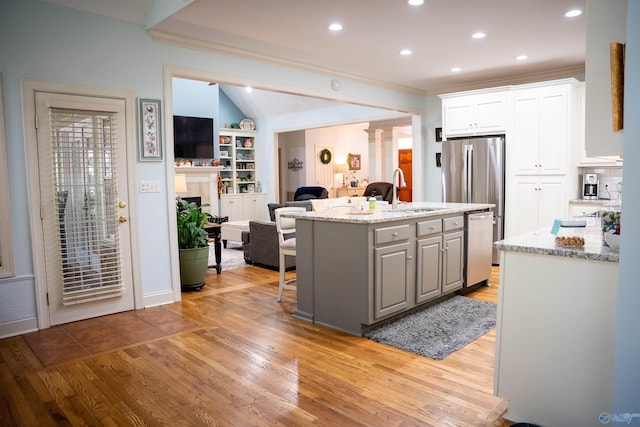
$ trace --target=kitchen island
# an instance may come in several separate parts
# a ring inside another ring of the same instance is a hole
[[[464,283],[463,271],[465,250],[464,215],[473,212],[491,212],[492,204],[437,203],[401,203],[398,210],[391,210],[390,206],[381,207],[373,211],[363,211],[355,207],[339,207],[321,211],[287,214],[296,218],[296,245],[297,305],[293,317],[335,328],[359,336],[370,327],[388,319],[416,308],[462,288]]]
[[[600,227],[595,225],[586,229],[584,247],[558,247],[554,236],[548,231],[535,232],[497,242],[495,246],[501,251],[497,322],[494,389],[496,395],[510,400],[505,418],[517,422],[525,422],[548,426],[600,426],[599,417],[601,413],[610,413],[612,406],[615,319],[618,275],[618,252],[602,246]]]

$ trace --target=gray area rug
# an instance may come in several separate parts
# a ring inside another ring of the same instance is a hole
[[[496,323],[496,304],[456,295],[449,299],[418,312],[413,313],[387,324],[383,325],[364,334],[366,338],[385,344],[437,360],[442,360],[453,352],[462,348],[495,327]]]
[[[248,266],[244,260],[244,256],[241,243],[237,243],[229,241],[227,243],[227,248],[223,247],[221,257],[222,272],[229,270]],[[215,254],[213,244],[211,244],[209,254],[209,266],[215,265]]]

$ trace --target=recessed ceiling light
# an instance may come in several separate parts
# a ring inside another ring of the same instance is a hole
[[[407,56],[412,54],[412,51],[409,49],[404,49],[400,51],[400,54],[404,56]]]
[[[528,56],[526,55],[518,55],[516,58],[517,60],[522,61],[528,59]]]
[[[334,31],[339,31],[343,29],[342,25],[339,23],[333,23],[328,26],[329,30]]]
[[[460,72],[462,69],[459,67],[454,67],[450,69],[452,70],[450,71],[455,72]]]
[[[579,16],[582,14],[582,11],[577,9],[573,9],[575,10],[571,10],[565,13],[565,17],[571,18]]]
[[[481,39],[487,36],[486,35],[486,34],[482,32],[477,32],[473,34],[472,33],[472,38],[477,39]]]
[[[424,0],[408,0],[408,4],[414,6],[418,6],[423,4],[424,2]]]
[[[253,88],[249,86],[247,86],[246,85],[245,90],[247,93],[251,93],[253,90]]]

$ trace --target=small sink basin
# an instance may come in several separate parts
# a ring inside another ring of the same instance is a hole
[[[409,213],[420,213],[438,211],[446,209],[442,207],[412,207],[400,204],[397,209],[393,210],[391,206],[392,205],[384,206],[383,210],[386,212]]]
[[[413,209],[409,209],[409,211],[414,212],[427,212],[443,210],[445,208],[415,208]]]

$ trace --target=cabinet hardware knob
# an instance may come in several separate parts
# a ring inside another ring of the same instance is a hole
[[[125,208],[126,206],[126,202],[122,201],[121,200],[118,204],[118,207],[121,208]]]
[[[414,257],[410,255],[408,256],[407,257],[408,260],[412,260],[413,258]]]
[[[395,231],[392,235],[393,237],[397,237],[398,235],[397,231],[396,233]]]
[[[119,219],[118,219],[120,223],[126,223],[127,221],[127,217],[125,216],[119,216]]]

